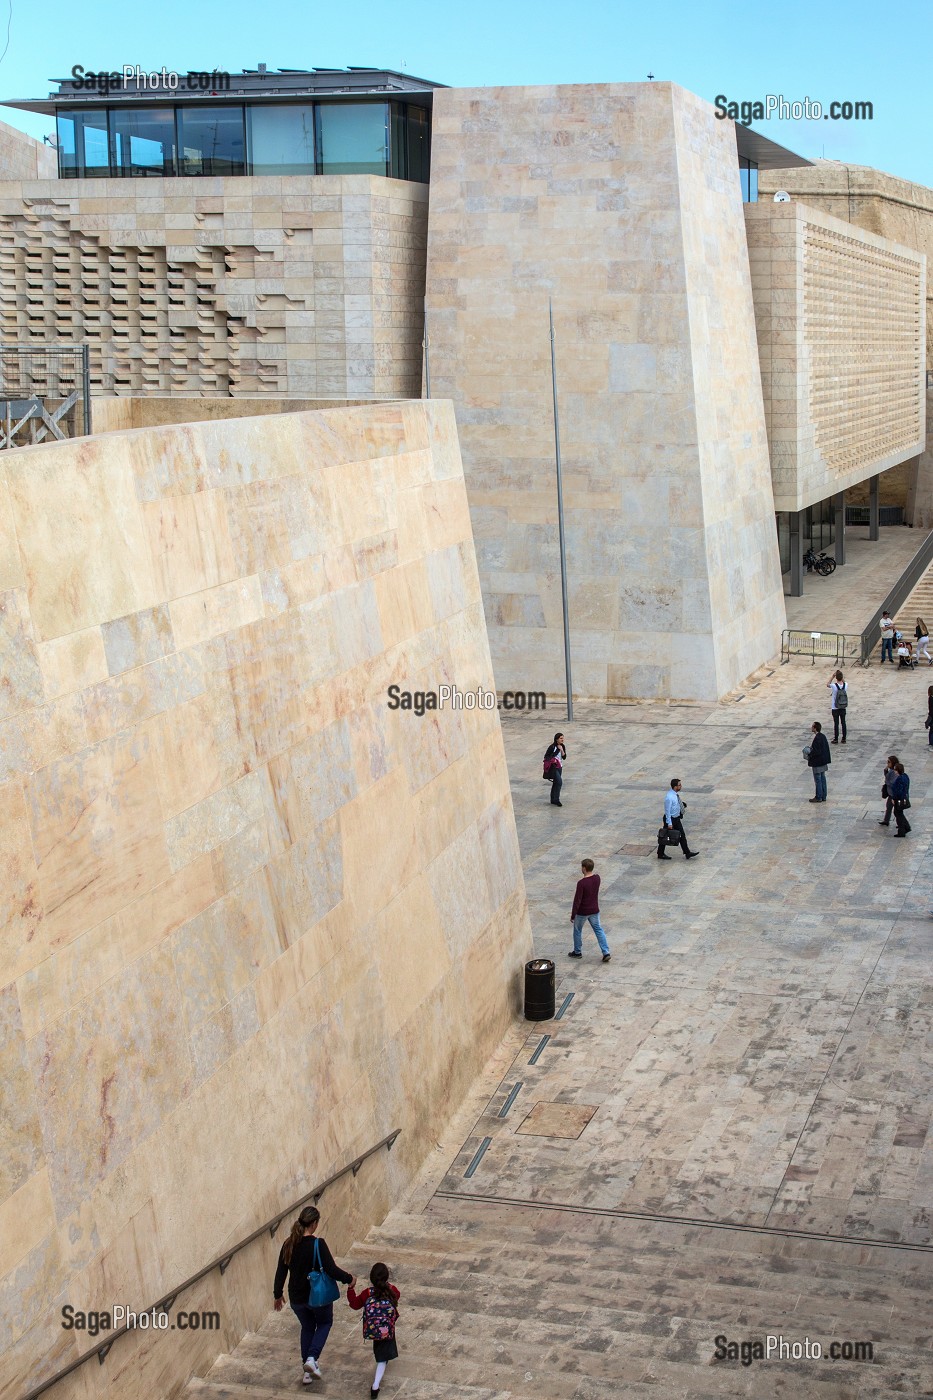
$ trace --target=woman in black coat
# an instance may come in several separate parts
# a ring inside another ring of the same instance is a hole
[[[553,742],[546,751],[544,758],[545,766],[549,765],[549,771],[551,779],[551,795],[550,800],[552,805],[562,806],[560,799],[560,794],[562,786],[562,766],[566,758],[566,748],[563,732],[556,732]]]
[[[355,1276],[338,1268],[324,1238],[316,1234],[321,1215],[315,1206],[306,1206],[296,1220],[280,1251],[274,1282],[274,1307],[277,1312],[284,1307],[284,1286],[287,1275],[289,1303],[301,1326],[301,1350],[304,1369],[302,1383],[310,1386],[314,1377],[321,1377],[318,1361],[333,1323],[333,1303],[312,1307],[309,1298],[310,1288],[309,1273],[317,1268],[334,1281],[352,1285]]]

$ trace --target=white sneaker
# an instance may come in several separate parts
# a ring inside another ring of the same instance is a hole
[[[305,1364],[306,1369],[310,1371],[313,1377],[320,1378],[322,1374],[316,1358],[310,1357],[306,1359]]]
[[[313,1381],[313,1376],[309,1369],[305,1369],[302,1379],[302,1384],[309,1387]]]

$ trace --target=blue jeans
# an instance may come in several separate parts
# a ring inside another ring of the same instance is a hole
[[[317,1308],[290,1302],[291,1307],[301,1325],[301,1359],[303,1364],[309,1357],[319,1358],[333,1324],[333,1304]]]
[[[888,660],[893,664],[893,638],[888,639],[882,638],[881,643],[882,650],[881,653],[881,663],[884,663],[886,655]]]
[[[818,772],[814,770],[813,774],[815,785],[815,795],[818,800],[825,801],[827,797],[827,791],[826,774]]]
[[[598,913],[593,915],[578,915],[574,918],[573,927],[573,947],[575,952],[582,952],[582,934],[584,923],[588,922],[594,931],[600,950],[604,955],[610,953],[605,933],[602,927]]]

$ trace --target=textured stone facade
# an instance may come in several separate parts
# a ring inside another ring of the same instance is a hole
[[[0,338],[10,342],[91,342],[94,392],[122,394],[268,395],[274,397],[407,397],[420,395],[427,185],[369,176],[270,177],[0,182]]]
[[[0,1394],[17,1397],[91,1344],[87,1334],[62,1331],[59,1309],[146,1305],[397,1126],[399,1143],[323,1199],[338,1249],[382,1216],[510,1022],[531,937],[497,711],[389,712],[386,688],[493,685],[452,408],[439,403],[378,406],[116,433],[4,454],[0,467],[0,959],[0,1267],[5,1299],[0,1324]],[[266,1313],[278,1237],[255,1245],[178,1304],[219,1309],[224,1331],[188,1339],[140,1333],[121,1341],[103,1369],[92,1363],[63,1394],[163,1397]]]
[[[868,167],[820,161],[811,168],[760,172],[761,200],[770,200],[778,189],[785,189],[796,199],[886,239],[895,241],[925,254],[927,261],[926,298],[926,369],[933,369],[933,280],[929,271],[933,258],[933,190]],[[913,525],[933,528],[933,387],[926,390],[927,441],[921,454],[904,467],[887,471],[882,485],[883,501],[905,505]],[[853,500],[867,499],[867,488],[855,488],[848,497]]]
[[[57,157],[53,149],[4,122],[0,122],[0,180],[44,180],[57,178]]]
[[[746,205],[746,219],[758,333],[762,384],[769,434],[775,509],[798,511],[919,453],[925,441],[925,261],[922,253],[857,229],[802,203],[792,202]]]
[[[592,697],[716,698],[778,650],[784,614],[734,133],[702,100],[666,83],[608,86],[442,90],[435,93],[428,251],[427,303],[432,391],[455,399],[493,656],[499,688],[542,688],[559,695],[564,688],[547,300],[554,306],[565,483],[571,632],[575,690]]]

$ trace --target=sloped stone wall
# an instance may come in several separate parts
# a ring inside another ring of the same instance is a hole
[[[0,463],[0,1118],[5,1130],[0,1149],[0,1395],[16,1396],[90,1345],[88,1335],[60,1328],[60,1308],[143,1307],[394,1128],[402,1138],[321,1203],[337,1248],[380,1218],[510,1021],[530,932],[497,711],[390,712],[386,688],[494,687],[451,405],[433,401],[145,429],[7,452]],[[163,1397],[257,1322],[269,1305],[275,1240],[252,1248],[178,1304],[219,1309],[224,1331],[196,1338],[146,1333],[119,1341],[105,1367],[92,1363],[56,1394]]]

